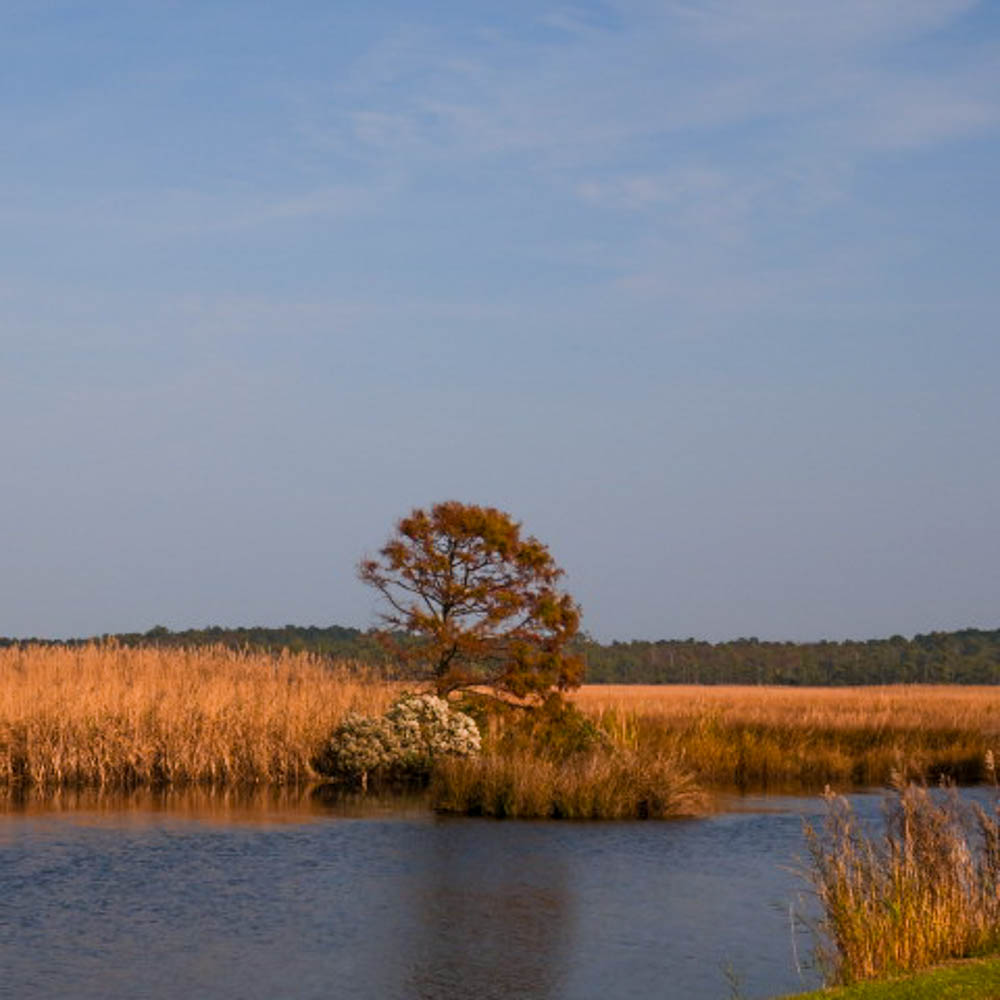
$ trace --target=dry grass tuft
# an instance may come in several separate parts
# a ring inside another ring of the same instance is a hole
[[[71,648],[32,646],[0,650],[0,784],[51,787],[78,785],[121,787],[175,783],[294,783],[314,777],[309,760],[346,712],[352,710],[375,714],[385,709],[395,693],[393,687],[366,677],[359,667],[345,662],[333,668],[309,654],[271,655],[237,652],[221,647],[186,649],[127,648],[110,643]]]
[[[431,786],[431,802],[438,812],[518,818],[593,819],[657,819],[697,815],[705,811],[705,796],[695,785],[690,774],[673,758],[629,752],[614,753],[603,749],[558,760],[523,748],[513,753],[492,752],[469,760],[446,759],[435,768]]]
[[[963,804],[954,793],[936,797],[922,786],[910,785],[901,790],[888,811],[885,833],[875,837],[859,827],[846,800],[831,796],[826,826],[820,833],[808,826],[806,831],[813,863],[812,878],[825,914],[824,928],[830,941],[825,958],[836,980],[847,982],[909,972],[948,960],[994,953],[1000,948],[1000,826],[980,808]]]
[[[554,699],[532,713],[508,707],[489,711],[483,719],[485,753],[476,759],[444,759],[435,765],[431,786],[431,804],[440,812],[501,817],[571,819],[658,819],[704,813],[707,799],[675,755],[617,743],[580,710]]]

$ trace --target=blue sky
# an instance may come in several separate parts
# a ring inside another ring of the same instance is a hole
[[[549,545],[599,638],[848,638],[1000,624],[1000,420],[997,256],[1000,99],[1000,5],[972,0],[801,0],[432,4],[154,0],[98,4],[7,0],[0,12],[0,424],[5,473],[0,483],[0,634],[56,636],[210,624],[373,623],[377,604],[353,573],[411,507],[453,498],[503,507]]]

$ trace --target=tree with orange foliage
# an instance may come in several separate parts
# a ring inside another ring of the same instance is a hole
[[[570,596],[557,590],[556,583],[563,574],[544,545],[532,536],[522,537],[520,524],[508,514],[494,508],[448,501],[436,504],[428,511],[417,508],[397,523],[395,532],[376,557],[362,560],[358,568],[360,579],[380,591],[389,608],[381,617],[387,629],[382,638],[393,653],[432,677],[439,694],[475,685],[488,685],[497,692],[522,697],[542,696],[554,689],[561,691],[581,684],[583,660],[567,653],[565,647],[579,629],[580,609]]]

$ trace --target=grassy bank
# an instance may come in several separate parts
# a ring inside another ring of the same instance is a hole
[[[387,708],[400,687],[368,679],[347,661],[338,668],[306,654],[273,656],[207,647],[192,649],[130,648],[108,644],[69,648],[34,646],[0,649],[0,785],[120,787],[192,783],[295,783],[316,778],[309,762],[348,710],[376,716]],[[581,758],[556,780],[549,747],[517,761],[526,781],[568,789],[584,773],[607,778],[606,799],[630,766],[688,772],[701,787],[796,790],[884,783],[903,765],[929,778],[945,772],[961,782],[983,779],[986,750],[999,751],[1000,688],[908,687],[848,689],[664,686],[585,686],[571,698],[621,758],[614,768]],[[483,811],[505,811],[505,801],[525,801],[538,791],[512,785],[510,766],[486,759],[461,780],[507,790]],[[569,791],[558,791],[559,801],[574,801],[573,814],[589,808]],[[638,812],[649,811],[648,795],[634,800]]]
[[[932,780],[943,774],[961,783],[985,780],[986,751],[1000,749],[1000,687],[906,686],[851,688],[803,688],[594,685],[574,693],[573,702],[622,745],[642,748],[684,760],[704,786],[767,790],[791,790],[887,784],[896,771]]]
[[[350,709],[372,714],[384,711],[395,691],[388,685],[366,681],[346,664],[336,671],[307,654],[272,656],[211,647],[188,650],[131,649],[114,645],[92,645],[78,648],[36,647],[0,649],[0,784],[42,787],[84,785],[110,787],[194,783],[293,783],[315,777],[309,763],[318,746]]]
[[[926,972],[887,981],[858,983],[851,986],[831,988],[783,998],[783,1000],[996,1000],[1000,995],[1000,959],[984,959],[958,963]]]

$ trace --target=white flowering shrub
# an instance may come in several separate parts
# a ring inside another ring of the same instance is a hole
[[[388,777],[421,776],[428,774],[438,756],[471,756],[479,753],[481,746],[480,732],[471,716],[451,708],[445,700],[432,695],[403,694],[382,717],[375,718],[352,714],[345,717],[314,762],[315,769],[325,775],[360,779],[363,786],[367,786],[369,776],[377,774]]]
[[[409,772],[427,773],[436,757],[444,755],[466,757],[478,754],[481,748],[480,733],[474,720],[465,713],[452,709],[446,700],[430,694],[417,695],[406,694],[396,701],[384,716],[399,742],[401,766]]]
[[[391,726],[384,717],[374,718],[351,713],[344,718],[314,763],[317,770],[324,774],[332,776],[357,776],[365,785],[369,774],[386,771],[392,768],[400,756],[400,747]]]

